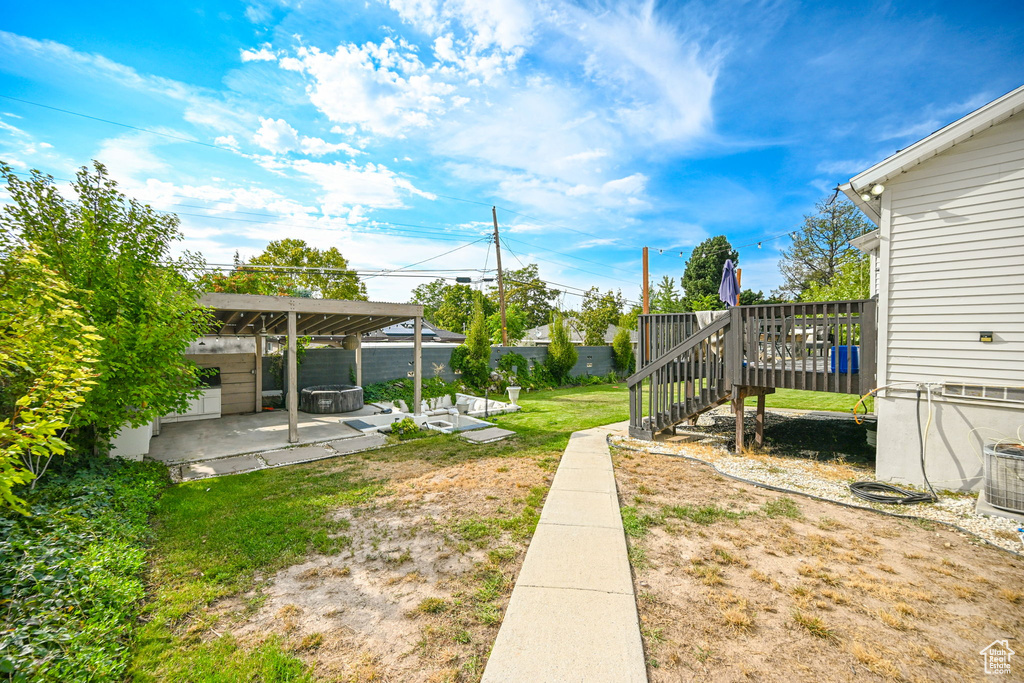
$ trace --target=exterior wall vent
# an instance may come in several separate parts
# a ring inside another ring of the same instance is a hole
[[[952,397],[987,400],[1005,402],[1024,403],[1024,386],[997,386],[948,383],[943,385],[942,395]]]

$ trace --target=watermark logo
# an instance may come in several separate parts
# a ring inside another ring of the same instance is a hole
[[[1011,658],[1015,653],[1009,646],[1008,640],[1004,640],[995,641],[979,652],[984,658],[984,670],[987,675],[1010,674]]]

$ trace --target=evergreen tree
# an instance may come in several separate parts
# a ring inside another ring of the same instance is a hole
[[[578,359],[578,351],[571,342],[563,320],[563,316],[556,312],[550,325],[550,336],[551,342],[548,348],[548,354],[544,362],[546,368],[556,383],[560,384],[564,383]]]
[[[686,265],[681,282],[685,292],[686,310],[720,310],[725,308],[725,304],[718,299],[718,292],[721,282],[723,266],[726,260],[731,259],[736,266],[739,261],[738,252],[733,249],[724,234],[705,240],[694,249]]]
[[[792,300],[803,298],[803,294],[815,284],[821,287],[828,287],[841,266],[847,263],[855,249],[848,241],[872,230],[871,226],[852,203],[845,201],[819,201],[816,205],[816,213],[805,215],[803,226],[796,232],[791,245],[782,254],[779,267],[784,279],[783,285],[772,294]]]
[[[686,311],[685,303],[682,296],[676,289],[675,280],[666,274],[655,288],[651,298],[651,313],[676,313]]]

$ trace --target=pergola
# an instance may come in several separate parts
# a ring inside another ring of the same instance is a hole
[[[298,408],[296,338],[303,335],[351,337],[356,353],[356,384],[362,384],[361,334],[413,319],[415,330],[421,329],[423,307],[418,305],[330,299],[219,293],[206,293],[197,300],[199,305],[212,309],[214,317],[209,333],[219,335],[254,336],[256,357],[262,357],[265,335],[287,335],[287,397],[290,443],[298,442]],[[422,374],[422,342],[420,334],[414,334],[414,396],[412,409],[418,414],[420,410]],[[256,362],[256,412],[262,411],[262,385],[261,362]]]

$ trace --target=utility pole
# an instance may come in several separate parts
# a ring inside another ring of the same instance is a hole
[[[506,320],[506,307],[501,259],[500,241],[498,224],[496,214],[496,207],[492,206],[492,213],[494,229],[494,238],[496,254],[498,277],[499,303],[501,325],[502,341],[502,346],[508,346],[508,340]]]

